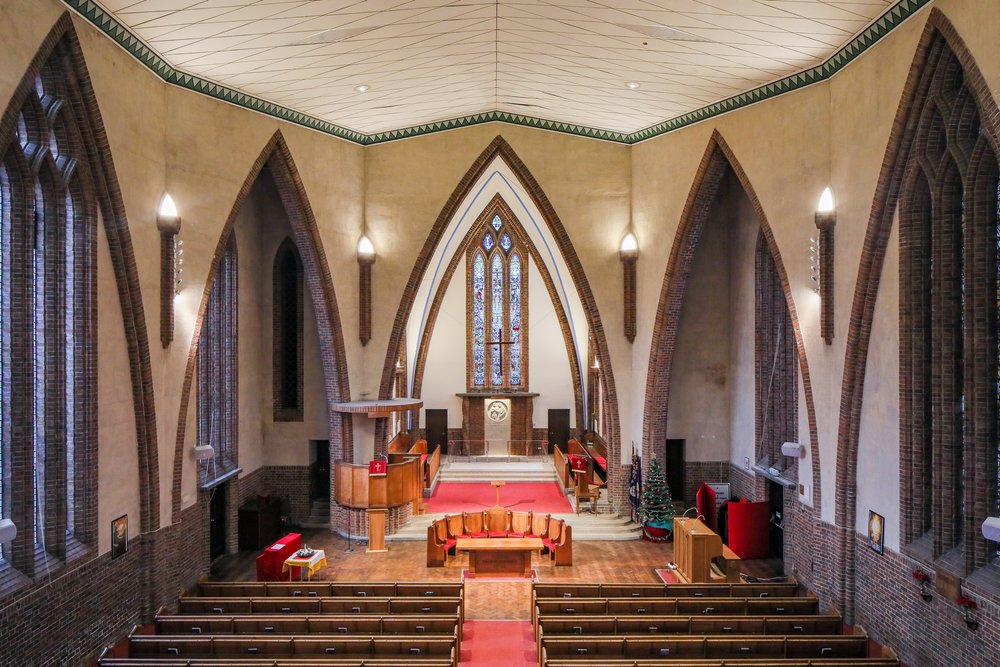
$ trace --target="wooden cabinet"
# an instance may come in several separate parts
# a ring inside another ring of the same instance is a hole
[[[269,545],[281,536],[281,503],[277,497],[269,496],[258,496],[250,500],[240,507],[238,513],[238,545],[240,550],[259,550]]]

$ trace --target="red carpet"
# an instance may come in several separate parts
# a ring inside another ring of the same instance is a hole
[[[461,665],[474,665],[478,667],[537,667],[538,660],[530,621],[465,621],[463,628],[463,634],[461,648]]]
[[[501,505],[508,509],[522,511],[531,511],[547,513],[572,513],[573,509],[569,501],[563,493],[556,482],[509,482],[500,489]],[[488,482],[442,482],[437,486],[433,495],[427,502],[427,511],[433,513],[453,513],[486,509],[496,505],[496,489]]]

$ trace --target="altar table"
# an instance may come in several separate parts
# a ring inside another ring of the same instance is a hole
[[[543,545],[541,538],[458,538],[456,542],[456,552],[468,551],[470,558],[470,574],[484,574],[531,575],[531,552],[536,551],[541,552]]]
[[[306,571],[308,580],[311,580],[311,576],[318,570],[327,565],[325,553],[323,550],[315,550],[314,554],[308,558],[301,558],[294,554],[285,560],[282,568],[282,572],[289,571],[289,580],[293,579],[291,570],[294,568],[301,568]]]

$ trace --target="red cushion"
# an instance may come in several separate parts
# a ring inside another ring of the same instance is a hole
[[[526,536],[522,533],[512,532],[508,532],[506,537],[517,538],[522,538]]]
[[[456,540],[451,538],[445,540],[444,545],[444,549],[449,549],[456,544]]]
[[[555,549],[559,544],[558,542],[554,542],[548,539],[543,539],[543,544],[550,549]]]
[[[600,464],[601,467],[606,470],[607,468],[607,462],[605,458],[600,456],[594,456],[595,461]]]
[[[488,533],[488,537],[493,538],[502,538],[507,536],[507,533],[504,531],[491,531]]]
[[[428,457],[428,455],[427,454],[422,454],[421,457],[421,462],[425,464]]]
[[[469,536],[472,538],[484,538],[489,536],[488,533],[484,532],[475,532],[477,533],[473,533]]]
[[[532,534],[528,534],[523,537],[529,538],[542,539],[544,538],[540,538],[540,536]]]

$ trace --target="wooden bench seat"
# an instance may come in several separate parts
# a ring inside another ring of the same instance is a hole
[[[317,657],[321,656],[359,658],[386,656],[407,657],[415,661],[424,656],[439,658],[454,656],[456,641],[454,637],[401,636],[379,637],[354,636],[348,637],[337,635],[281,637],[271,635],[217,636],[196,637],[189,635],[174,636],[164,635],[134,635],[129,638],[129,657],[221,658],[264,657]]]
[[[685,634],[708,635],[716,634],[805,635],[835,635],[841,633],[842,619],[838,614],[815,616],[706,616],[702,615],[624,616],[599,616],[587,617],[543,616],[538,619],[539,636],[582,635],[669,634]]]
[[[183,597],[179,599],[178,615],[228,614],[233,615],[262,614],[378,614],[383,615],[414,614],[461,614],[461,598],[425,597],[418,598],[324,597],[253,597],[249,598],[231,597]]]
[[[854,658],[832,659],[685,659],[672,660],[668,659],[616,659],[605,657],[589,660],[583,659],[567,660],[558,658],[544,661],[543,667],[582,667],[586,665],[605,667],[813,667],[899,667],[899,660],[891,658]]]
[[[392,597],[422,597],[426,596],[443,597],[462,597],[464,584],[458,583],[387,582],[383,583],[355,582],[201,582],[198,587],[201,596],[208,597]]]
[[[411,667],[416,663],[412,657],[383,657],[349,658],[325,656],[323,659],[291,657],[293,658],[274,657],[266,658],[207,658],[185,659],[157,657],[128,658],[106,657],[98,661],[99,667]],[[451,658],[421,657],[417,664],[421,667],[454,667],[455,663]]]
[[[400,616],[363,616],[358,614],[337,616],[239,615],[215,615],[198,616],[171,616],[161,615],[156,618],[158,634],[180,635],[185,634],[268,634],[291,635],[330,634],[367,634],[371,635],[388,634],[453,634],[460,630],[458,615]]]
[[[533,620],[541,616],[556,616],[579,615],[584,616],[607,615],[664,615],[677,614],[681,615],[710,614],[733,615],[812,615],[818,613],[818,599],[814,597],[775,598],[661,598],[602,598],[546,599],[537,600],[534,607]]]
[[[533,587],[534,599],[563,598],[638,597],[676,598],[681,597],[796,597],[800,588],[796,582],[785,583],[757,584],[706,583],[696,584],[592,584],[588,585],[572,584],[536,583]]]
[[[723,659],[738,658],[773,659],[796,658],[820,659],[865,658],[868,654],[868,639],[865,634],[852,635],[827,635],[809,637],[740,635],[736,636],[678,636],[662,637],[640,636],[590,637],[548,637],[541,640],[541,653],[543,661],[554,659],[567,660],[589,659],[599,656],[630,658],[718,658]]]

